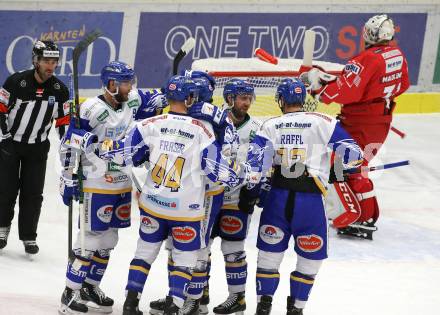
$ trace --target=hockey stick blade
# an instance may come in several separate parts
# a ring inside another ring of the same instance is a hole
[[[78,60],[80,56],[87,47],[94,41],[103,34],[100,29],[97,28],[90,32],[86,34],[82,40],[76,45],[73,51],[73,61],[78,61]]]
[[[179,65],[182,59],[194,48],[195,44],[195,40],[193,37],[189,37],[182,46],[179,51],[174,58],[173,63],[173,75],[177,75]]]

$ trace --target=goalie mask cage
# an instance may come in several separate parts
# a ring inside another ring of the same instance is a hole
[[[283,79],[297,77],[302,63],[302,59],[278,59],[278,64],[276,65],[265,62],[257,58],[208,58],[196,60],[192,63],[191,69],[201,71],[207,72],[215,78],[216,82],[216,88],[214,94],[214,104],[220,106],[224,103],[223,96],[223,89],[226,82],[233,78],[245,79],[254,85],[255,89],[256,99],[250,109],[250,115],[258,117],[271,117],[280,115],[281,113],[277,103],[275,101],[275,94],[277,87]],[[332,74],[340,74],[344,66],[340,64],[320,61],[314,61],[313,64]],[[335,104],[327,105],[319,103],[317,109],[317,111],[332,115],[336,115],[339,111],[339,105]],[[313,98],[308,94],[306,102],[314,102]]]

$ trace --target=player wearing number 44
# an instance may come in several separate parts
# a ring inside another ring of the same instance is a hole
[[[66,287],[61,298],[60,314],[85,313],[89,310],[97,310],[101,312],[112,312],[113,300],[108,297],[98,288],[107,266],[111,251],[116,245],[118,241],[118,228],[130,227],[131,190],[130,167],[120,166],[110,162],[104,162],[94,155],[88,154],[82,154],[81,161],[85,177],[83,181],[84,203],[87,224],[83,227],[85,231],[85,256],[81,256],[81,248],[79,240],[73,247],[75,258],[68,263]],[[105,139],[118,140],[122,139],[137,119],[142,119],[155,115],[157,109],[166,104],[165,99],[158,93],[144,93],[133,88],[135,81],[135,72],[125,62],[111,62],[102,69],[101,76],[104,91],[102,95],[87,100],[81,105],[80,114],[80,123],[82,130],[93,132],[100,142]],[[63,201],[67,206],[72,199],[77,199],[79,195],[78,181],[73,171],[76,161],[76,155],[68,145],[72,142],[72,122],[60,146],[60,156],[63,169],[61,178],[60,191]]]
[[[329,157],[332,151],[341,157],[344,168],[358,167],[362,162],[362,153],[360,148],[334,118],[322,114],[303,111],[306,93],[305,87],[302,81],[286,79],[277,88],[276,99],[284,115],[266,121],[256,135],[248,152],[248,161],[252,167],[261,167],[262,174],[266,174],[272,167],[271,188],[267,195],[260,219],[257,246],[259,250],[256,275],[258,302],[256,315],[266,315],[271,313],[271,303],[280,279],[279,269],[284,253],[288,247],[290,237],[294,238],[295,250],[297,254],[297,266],[290,276],[290,295],[287,300],[287,315],[300,315],[307,301],[316,276],[324,259],[327,258],[327,220],[323,201],[329,177],[330,164]]]
[[[370,162],[378,152],[385,140],[389,131],[393,112],[396,105],[394,99],[409,88],[408,68],[407,61],[402,51],[397,47],[393,41],[395,31],[393,21],[386,15],[375,15],[365,23],[363,34],[366,49],[348,62],[341,76],[328,83],[329,76],[317,69],[313,69],[301,75],[301,79],[309,84],[312,92],[322,102],[329,104],[333,102],[342,104],[341,113],[338,117],[342,125],[365,152],[364,167]],[[369,178],[360,174],[350,176],[344,188],[353,190],[353,196],[357,196],[359,200],[360,212],[358,218],[353,222],[346,221],[346,223],[354,223],[345,227],[341,226],[340,233],[356,236],[367,235],[371,238],[372,232],[377,229],[374,225],[379,216],[379,207],[374,193],[373,184]],[[342,213],[336,209],[334,218]],[[341,185],[335,183],[334,187],[337,191]],[[336,207],[344,209],[344,204],[342,199],[342,205]],[[336,197],[335,204],[341,204]]]
[[[171,234],[173,240],[172,259],[174,263],[173,271],[169,275],[169,295],[166,300],[164,314],[177,314],[183,305],[191,275],[191,270],[196,265],[198,250],[205,245],[202,236],[201,223],[204,218],[205,176],[214,182],[220,181],[229,186],[235,186],[249,180],[259,182],[259,176],[251,171],[249,166],[244,162],[236,169],[233,162],[224,159],[221,154],[222,144],[217,141],[212,126],[208,123],[187,116],[188,109],[197,97],[197,87],[193,80],[184,76],[174,76],[168,82],[165,88],[165,94],[171,108],[168,114],[146,119],[136,124],[121,141],[105,141],[98,150],[98,154],[102,159],[122,165],[139,165],[148,160],[151,166],[139,200],[141,216],[140,235],[134,259],[131,261],[127,286],[127,296],[124,306],[124,314],[141,314],[138,305],[150,268],[156,257],[163,241]],[[79,140],[80,148],[85,152],[95,152],[94,135],[78,129],[69,128],[68,133]]]

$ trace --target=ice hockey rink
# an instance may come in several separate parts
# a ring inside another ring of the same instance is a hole
[[[374,241],[340,238],[331,228],[329,258],[324,264],[318,276],[305,311],[306,315],[369,315],[373,314],[390,315],[439,315],[440,286],[440,171],[438,164],[440,153],[440,114],[401,114],[394,117],[394,125],[408,134],[403,140],[391,132],[381,153],[373,163],[375,165],[409,159],[412,165],[374,173],[376,188],[382,212],[378,225],[379,229],[374,235]],[[38,240],[40,252],[32,262],[27,259],[17,235],[17,217],[15,217],[7,247],[0,254],[0,314],[34,314],[56,314],[65,281],[67,242],[67,208],[63,205],[58,193],[58,176],[55,168],[57,144],[55,133],[51,132],[52,138]],[[138,223],[137,204],[133,204],[132,227],[121,231],[119,243],[113,253],[101,286],[107,295],[115,299],[114,314],[121,314],[128,268],[136,246]],[[148,314],[148,303],[165,295],[167,291],[166,252],[162,251],[151,270],[140,305],[144,314]],[[255,279],[257,250],[255,246],[260,210],[256,209],[246,244],[249,267],[245,314],[254,314],[256,306]],[[223,258],[220,252],[219,240],[215,241],[213,250],[210,286],[211,300],[210,309],[223,301],[227,294]],[[285,314],[286,297],[289,293],[289,275],[296,265],[293,249],[286,253],[281,269],[281,282],[274,299],[272,314]]]

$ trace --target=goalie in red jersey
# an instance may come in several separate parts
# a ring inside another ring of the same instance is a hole
[[[330,82],[331,76],[315,68],[301,75],[301,79],[309,84],[312,93],[322,102],[328,104],[334,102],[342,104],[341,112],[338,117],[342,125],[365,152],[364,166],[368,164],[378,152],[385,140],[391,127],[392,115],[396,105],[394,99],[408,89],[410,85],[408,74],[407,61],[401,49],[392,42],[395,33],[393,21],[386,15],[375,15],[366,22],[363,31],[363,37],[366,47],[364,51],[348,61],[341,75]],[[379,208],[371,180],[366,175],[358,174],[349,176],[345,183],[335,183],[334,187],[337,191],[345,210],[335,225],[340,233],[372,239],[372,232],[376,230],[375,223],[379,216]],[[343,196],[349,190],[350,196],[355,196],[353,201],[355,206],[346,204]]]

